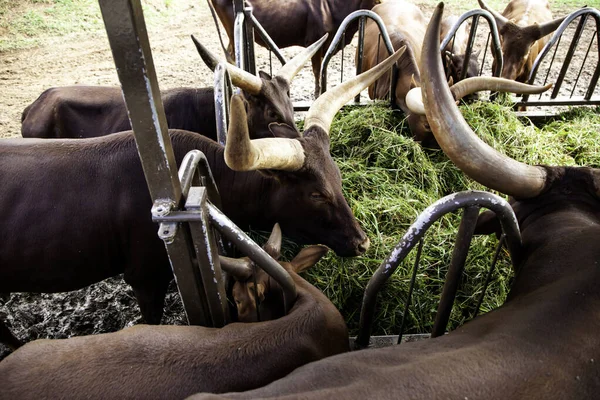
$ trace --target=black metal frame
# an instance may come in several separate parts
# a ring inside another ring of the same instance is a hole
[[[425,209],[418,217],[403,236],[399,243],[382,263],[369,282],[364,293],[359,325],[359,332],[354,344],[355,349],[365,348],[369,346],[377,295],[383,286],[416,244],[420,243],[414,267],[397,343],[401,343],[404,320],[410,301],[418,267],[423,238],[428,228],[445,214],[464,208],[464,212],[459,229],[451,263],[447,274],[431,337],[439,336],[444,333],[455,297],[474,230],[480,208],[485,207],[495,212],[499,219],[513,265],[517,264],[521,246],[521,237],[516,217],[510,205],[502,198],[492,193],[480,191],[465,191],[446,196]]]

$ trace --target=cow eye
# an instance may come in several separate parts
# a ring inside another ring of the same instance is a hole
[[[325,197],[322,193],[318,192],[312,192],[310,195],[311,199],[314,200],[324,200],[325,198]]]
[[[277,119],[278,117],[278,116],[275,110],[268,108],[267,111],[267,117],[273,119]]]

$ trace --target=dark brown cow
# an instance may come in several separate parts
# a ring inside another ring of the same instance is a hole
[[[276,320],[254,323],[233,323],[219,329],[194,326],[160,326],[138,325],[118,332],[56,340],[38,340],[27,344],[0,362],[0,399],[57,399],[61,398],[84,399],[181,399],[199,391],[216,392],[247,390],[265,385],[284,376],[303,364],[349,350],[348,334],[344,320],[333,304],[318,290],[298,276],[285,262],[281,264],[287,268],[296,284],[298,296],[289,314]]]
[[[68,86],[47,89],[22,114],[22,136],[37,138],[84,138],[95,137],[132,129],[120,87],[88,86]],[[248,105],[248,122],[252,138],[273,137],[298,137],[299,133],[295,127],[293,107],[289,94],[291,80],[325,41],[321,39],[300,53],[285,65],[272,77],[265,73],[259,78],[231,65],[227,66],[233,83],[243,89],[244,98]],[[199,133],[212,139],[217,140],[214,94],[214,88],[175,88],[162,91],[161,96],[169,128],[186,130]],[[198,42],[194,40],[196,47],[209,67],[214,70],[218,61]]]
[[[58,292],[74,290],[124,272],[125,281],[132,286],[146,323],[160,323],[165,294],[172,275],[164,245],[158,238],[150,214],[151,202],[132,132],[125,132],[103,137],[77,140],[63,139],[9,139],[0,141],[0,214],[0,293],[19,292]],[[223,212],[240,228],[269,229],[278,221],[284,233],[300,243],[323,243],[343,257],[363,254],[369,248],[369,240],[358,224],[342,193],[340,172],[329,152],[329,128],[337,110],[373,81],[401,55],[401,50],[379,68],[360,75],[329,91],[314,102],[307,114],[304,134],[297,139],[269,138],[250,140],[244,104],[240,94],[232,97],[230,125],[226,149],[201,135],[185,131],[170,130],[177,163],[191,150],[198,149],[206,155],[221,196]],[[14,338],[0,337],[4,343],[14,343]]]
[[[379,0],[252,0],[247,2],[253,6],[253,14],[260,23],[277,46],[281,48],[292,46],[307,46],[323,36],[324,34],[329,33],[329,39],[322,50],[316,53],[312,59],[312,66],[315,79],[315,98],[320,92],[320,69],[323,56],[331,41],[345,17],[358,9],[371,9]],[[233,57],[233,31],[234,25],[233,4],[232,0],[207,0],[214,8],[226,31],[229,41],[227,52]],[[347,30],[345,46],[351,41],[358,28],[358,23],[353,23]],[[260,37],[256,35],[257,44],[265,45]]]
[[[224,396],[228,398],[393,399],[576,399],[587,400],[596,399],[600,390],[600,338],[597,333],[600,328],[600,236],[600,170],[588,168],[527,166],[498,153],[478,139],[463,119],[448,88],[439,56],[439,26],[443,5],[435,11],[425,39],[422,76],[428,117],[439,144],[457,166],[485,186],[516,196],[519,206],[515,207],[522,234],[522,247],[516,258],[516,275],[509,295],[504,305],[467,323],[449,334],[433,339],[387,348],[362,350],[330,357],[301,367],[282,379],[258,390]],[[196,400],[217,396],[199,395],[191,397]]]
[[[263,270],[257,266],[247,257],[239,259],[232,259],[225,257],[221,257],[221,265],[235,280],[232,289],[232,296],[236,305],[237,313],[237,321],[242,322],[255,322],[275,319],[285,315],[283,292],[279,284]],[[303,248],[293,260],[285,263],[280,262],[287,269],[299,273],[315,265],[328,251],[328,247],[317,245]],[[263,249],[275,260],[279,260],[282,240],[281,228],[276,224],[267,242],[263,245]]]
[[[503,56],[503,65],[501,77],[526,83],[535,60],[549,39],[548,35],[557,29],[564,18],[552,19],[552,14],[547,0],[513,0],[509,2],[502,14],[500,14],[492,9],[482,0],[478,0],[481,7],[493,14],[497,25],[501,41]],[[495,71],[495,62],[493,67]]]

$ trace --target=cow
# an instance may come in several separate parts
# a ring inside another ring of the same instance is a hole
[[[292,46],[307,46],[328,32],[330,36],[323,49],[315,54],[312,59],[312,67],[315,80],[315,98],[320,94],[320,85],[321,63],[326,50],[329,46],[334,35],[345,18],[352,12],[362,9],[370,9],[380,1],[378,0],[287,0],[283,1],[261,0],[246,1],[251,4],[253,14],[277,46],[281,48]],[[234,41],[234,23],[233,4],[231,0],[207,0],[211,11],[215,12],[223,25],[229,39],[229,44],[225,52],[229,54],[230,59],[234,59],[233,45]],[[349,43],[358,29],[358,23],[353,23],[347,28],[345,42],[340,45],[338,50]],[[266,46],[260,36],[256,35],[256,41],[259,45]]]
[[[132,129],[120,87],[78,85],[46,89],[22,114],[22,136],[28,138],[86,138],[106,135]],[[295,56],[272,77],[262,71],[258,77],[231,65],[227,66],[233,84],[243,89],[244,98],[247,103],[249,126],[252,138],[273,137],[285,137],[292,138],[300,136],[295,125],[293,107],[289,94],[291,80],[324,42],[326,38],[322,38]],[[214,88],[193,88],[185,87],[163,90],[161,95],[168,127],[175,129],[180,129],[200,133],[214,140],[217,139],[214,92]],[[219,62],[205,47],[193,38],[197,49],[205,62],[213,71]]]
[[[145,321],[151,324],[159,323],[162,316],[164,299],[172,272],[164,245],[158,237],[150,213],[152,205],[132,131],[88,139],[8,139],[0,141],[0,220],[3,228],[0,232],[0,293],[19,292],[59,292],[75,290],[120,273],[132,287]],[[355,77],[320,96],[307,112],[303,135],[298,138],[267,138],[250,140],[245,106],[241,95],[232,96],[229,130],[226,147],[193,132],[169,130],[177,164],[191,149],[201,150],[206,156],[221,197],[222,211],[240,228],[268,229],[278,222],[286,235],[301,244],[319,243],[327,246],[342,257],[364,254],[370,243],[343,196],[339,169],[331,157],[328,132],[336,111],[382,74],[403,53],[401,49],[378,68]],[[2,342],[14,345],[15,337],[0,337]]]
[[[503,63],[501,77],[522,82],[526,82],[532,69],[533,63],[549,39],[548,35],[556,30],[565,18],[553,19],[547,0],[511,0],[501,14],[492,9],[482,0],[478,0],[480,6],[492,14],[496,22],[502,47]],[[493,67],[495,71],[496,60],[494,60]]]
[[[276,281],[247,257],[240,259],[231,259],[220,255],[222,268],[234,278],[235,282],[232,287],[231,293],[236,306],[238,322],[254,322],[275,319],[285,315],[282,289]],[[313,245],[302,249],[291,262],[284,263],[280,262],[287,269],[299,273],[315,265],[328,251],[327,247],[319,245]],[[271,235],[263,248],[273,259],[278,260],[280,255],[282,236],[280,227],[277,223],[273,229]]]
[[[196,326],[166,326],[138,325],[116,332],[62,339],[43,339],[28,343],[0,362],[0,398],[7,399],[59,398],[90,399],[162,398],[181,399],[200,391],[213,392],[240,391],[260,387],[286,375],[301,365],[329,356],[349,351],[348,331],[342,316],[325,295],[296,274],[292,265],[282,262],[296,284],[298,296],[289,313],[277,319],[252,323],[233,322],[222,328],[211,328]],[[301,251],[299,264],[312,263],[321,251],[319,245],[315,254],[308,248]]]
[[[392,399],[595,399],[600,391],[600,338],[597,333],[600,328],[600,246],[600,170],[582,167],[528,166],[501,154],[481,141],[464,120],[448,88],[439,53],[439,28],[443,6],[441,2],[434,12],[425,40],[422,59],[423,88],[428,119],[440,146],[452,161],[469,176],[490,188],[512,195],[517,201],[514,208],[520,226],[522,243],[513,260],[516,274],[506,301],[501,307],[478,317],[449,333],[433,339],[385,348],[360,350],[330,357],[301,367],[285,377],[262,388],[247,392],[222,395],[196,395],[189,399],[234,398],[238,399],[259,398],[363,399],[367,398]]]

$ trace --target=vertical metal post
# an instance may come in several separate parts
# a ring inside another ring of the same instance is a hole
[[[358,44],[356,66],[356,75],[360,75],[362,73],[362,69],[364,54],[364,40],[366,20],[366,16],[359,16],[358,40]],[[360,103],[360,98],[361,96],[359,92],[354,99],[355,103]]]
[[[176,163],[167,128],[166,120],[158,86],[147,33],[140,0],[99,0],[101,10],[132,127],[150,194],[155,205],[153,209],[165,212],[172,208],[180,208],[182,201],[182,192],[177,176]],[[191,249],[191,239],[183,229],[176,229],[170,243],[166,247],[190,324],[208,324],[205,304],[206,300],[194,276]]]
[[[588,15],[583,15],[580,20],[577,26],[570,46],[568,50],[561,68],[559,75],[556,80],[555,84],[553,86],[553,90],[550,97],[551,99],[555,99],[559,92],[566,74],[570,65],[573,55],[578,44],[584,27],[587,20]]]
[[[246,16],[244,19],[244,48],[245,66],[247,71],[256,76],[255,52],[254,49],[254,45],[255,41],[251,15],[252,15],[252,7],[249,5],[243,9]]]
[[[443,335],[445,332],[461,277],[478,216],[480,207],[476,206],[465,207],[463,217],[459,229],[455,246],[452,257],[451,263],[447,273],[443,290],[431,336],[433,338]]]

